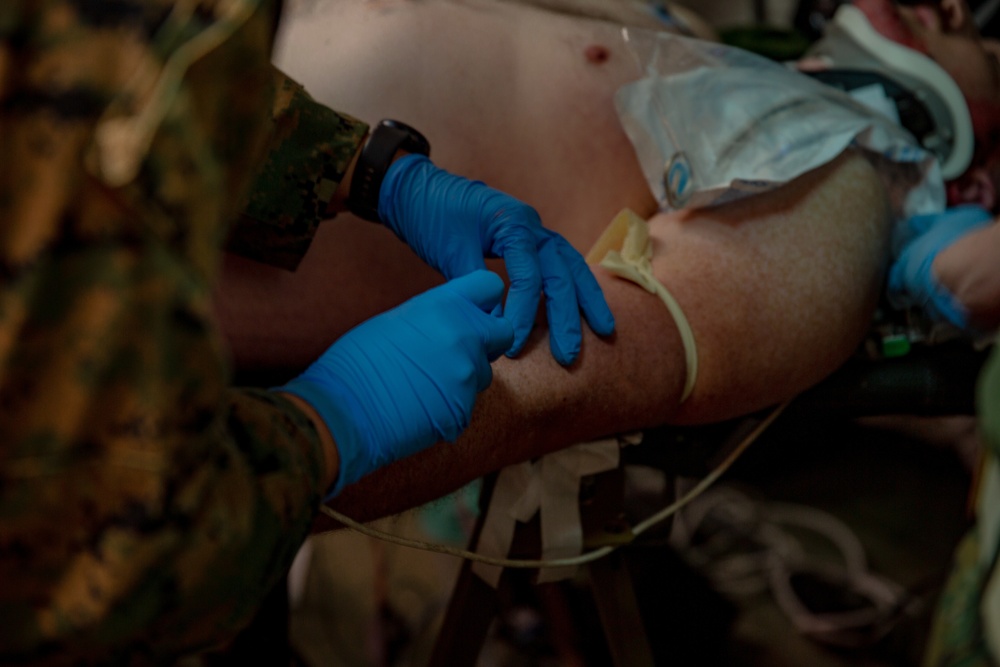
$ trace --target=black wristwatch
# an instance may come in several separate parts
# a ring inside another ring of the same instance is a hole
[[[382,120],[370,133],[358,159],[353,173],[347,206],[352,213],[364,219],[379,222],[378,207],[380,187],[397,151],[401,149],[411,153],[429,155],[430,147],[428,140],[419,132],[406,124],[393,120]]]

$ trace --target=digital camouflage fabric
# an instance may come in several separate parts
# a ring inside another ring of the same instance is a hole
[[[298,86],[278,76],[268,62],[275,10],[269,2],[245,0],[191,1],[145,0],[2,0],[0,9],[0,512],[0,664],[171,664],[178,656],[227,640],[250,618],[259,602],[285,572],[309,528],[322,494],[322,453],[309,421],[283,398],[267,391],[230,389],[226,355],[210,308],[210,294],[231,220],[237,217],[256,174],[263,184],[246,210],[253,229],[233,236],[243,250],[270,244],[278,252],[257,254],[289,267],[305,247],[367,126],[317,106]]]
[[[293,271],[305,253],[346,170],[350,160],[368,128],[354,119],[335,112],[318,104],[309,97],[299,84],[278,73],[275,124],[269,140],[269,154],[254,184],[236,230],[230,239],[228,250]]]

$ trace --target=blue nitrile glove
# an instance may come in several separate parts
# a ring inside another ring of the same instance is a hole
[[[442,441],[454,441],[468,425],[477,393],[488,387],[493,377],[489,362],[500,356],[511,344],[514,330],[505,318],[491,314],[499,305],[505,284],[497,274],[483,270],[460,277],[417,296],[390,311],[377,316],[349,331],[298,377],[278,389],[303,398],[319,413],[335,440],[340,459],[339,475],[330,496],[380,467]]]
[[[504,258],[511,285],[504,311],[514,328],[515,339],[507,354],[513,357],[522,349],[533,326],[541,293],[546,294],[551,351],[558,362],[567,366],[577,358],[582,340],[580,310],[596,334],[607,335],[614,330],[614,319],[597,282],[582,256],[561,236],[543,227],[537,213],[532,207],[482,183],[453,175],[435,166],[426,156],[406,155],[392,163],[380,188],[379,217],[426,262],[449,279],[485,267],[484,256]]]
[[[975,205],[961,205],[939,213],[914,216],[907,221],[909,241],[890,268],[888,280],[888,297],[891,303],[899,307],[919,306],[934,320],[948,322],[963,329],[968,329],[967,314],[965,309],[944,286],[939,283],[932,271],[932,264],[939,252],[966,234],[992,223],[992,214],[987,210]]]

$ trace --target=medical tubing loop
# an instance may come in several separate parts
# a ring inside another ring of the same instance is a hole
[[[574,557],[550,559],[514,559],[485,556],[465,549],[398,536],[363,524],[325,505],[319,507],[323,513],[351,529],[366,536],[407,547],[445,554],[488,565],[511,568],[534,569],[553,567],[563,567],[583,565],[598,560],[620,547],[631,542],[645,531],[672,516],[703,493],[725,473],[743,453],[777,418],[792,401],[787,401],[775,407],[727,456],[724,460],[704,477],[691,490],[669,505],[635,525],[631,532],[631,539],[621,544],[600,547]]]

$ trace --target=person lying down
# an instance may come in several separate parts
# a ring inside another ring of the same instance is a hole
[[[620,89],[641,80],[650,62],[634,45],[641,28],[504,2],[428,0],[424,2],[341,0],[303,5],[285,18],[275,62],[321,100],[365,119],[395,118],[416,126],[429,138],[435,163],[502,189],[536,207],[545,223],[586,254],[620,213],[645,222],[652,275],[676,302],[682,318],[671,313],[660,296],[596,264],[594,270],[616,317],[616,335],[604,340],[586,331],[579,361],[565,369],[551,359],[542,328],[518,358],[495,361],[493,384],[481,395],[469,429],[460,438],[383,469],[345,489],[331,504],[359,521],[393,514],[442,496],[487,473],[580,442],[657,425],[717,422],[785,401],[827,376],[850,357],[868,331],[900,220],[911,213],[944,207],[944,189],[936,164],[917,148],[900,149],[890,126],[874,123],[888,138],[865,151],[852,140],[780,184],[743,198],[730,187],[710,206],[671,208],[640,160],[615,100]],[[235,256],[228,257],[217,307],[239,368],[295,373],[351,326],[443,280],[383,229],[344,214],[322,226],[301,266],[293,273],[273,270]],[[696,345],[696,376],[681,333],[688,326]]]

